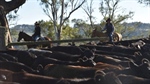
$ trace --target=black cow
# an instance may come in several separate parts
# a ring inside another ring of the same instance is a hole
[[[122,84],[115,74],[113,73],[104,73],[100,74],[100,73],[94,76],[96,77],[92,78],[88,78],[87,79],[85,78],[81,79],[75,78],[76,79],[65,78],[56,78],[45,76],[37,75],[23,72],[17,73],[16,72],[12,74],[13,80],[11,80],[21,84],[111,84],[109,83],[114,84]]]
[[[135,49],[133,48],[120,45],[111,46],[109,45],[96,45],[98,46],[94,45],[80,45],[81,48],[86,48],[93,49],[106,51],[111,52],[116,52],[123,53],[127,54],[134,55],[135,52],[140,52],[140,50],[139,49]]]
[[[143,59],[142,62],[143,60],[142,64],[139,65],[134,62],[131,60],[129,63],[129,68],[126,68],[122,70],[115,71],[116,74],[123,74],[136,76],[144,78],[150,78],[150,74],[149,76],[150,72],[150,67],[149,62],[146,61],[148,60]]]
[[[94,58],[94,52],[92,50],[86,49],[79,55],[75,55],[69,54],[65,52],[55,51],[40,50],[38,49],[29,49],[28,51],[38,56],[48,57],[60,60],[65,61],[75,61],[75,62],[79,60],[80,59],[84,59],[86,57],[88,59]]]
[[[0,84],[19,84],[21,83],[13,82],[12,82],[0,81]]]
[[[6,53],[15,57],[16,59],[17,57],[18,62],[22,63],[30,67],[31,67],[33,63],[35,60],[36,57],[37,59],[37,56],[25,50],[9,50],[7,51],[1,51],[2,53]]]
[[[27,66],[22,63],[16,62],[0,62],[0,69],[5,69],[10,70],[16,72],[20,72],[24,71],[30,73],[36,74],[40,74],[37,70],[33,70],[33,69]]]
[[[9,61],[7,59],[1,56],[0,57],[0,61]]]
[[[13,56],[6,53],[0,53],[0,57],[2,57],[8,60],[8,61],[17,62],[19,60],[17,58]]]
[[[72,65],[79,66],[77,65],[84,66],[94,66],[95,64],[96,63],[91,60],[81,61],[76,62],[70,61],[64,61],[52,58],[48,57],[38,56],[38,57],[34,62],[32,68],[35,69],[42,69],[42,67],[44,67],[48,64],[54,64],[67,65]],[[39,66],[40,66],[40,67],[39,68]]]
[[[25,72],[14,72],[9,70],[1,69],[0,70],[0,84],[57,84],[60,80],[63,81],[63,80],[59,79],[45,76],[33,74]],[[61,82],[61,84],[66,84],[62,82]],[[66,80],[64,80],[64,81],[68,81]]]
[[[136,59],[137,55],[133,54],[135,55],[131,55],[127,53],[116,52],[112,52],[100,50],[95,50],[95,54],[106,55],[111,55],[111,57],[117,56],[119,58],[122,60],[135,59]],[[121,58],[122,58],[123,59],[121,59]]]
[[[138,65],[132,61],[129,63],[129,65],[134,74],[135,75],[139,77],[148,78],[150,78],[150,63],[148,59],[143,58],[143,59],[140,65]]]
[[[74,80],[73,78],[70,82],[69,80],[70,84],[122,84],[122,83],[119,79],[115,74],[116,73],[111,72],[107,73],[105,73],[102,71],[98,73],[95,73],[97,74],[93,77],[95,78],[86,78],[88,79],[85,78],[77,80],[77,77],[76,80],[78,81],[71,81]]]
[[[49,64],[45,66],[44,71],[44,75],[49,76],[50,76],[58,78],[62,78],[60,77],[67,78],[89,78],[94,77],[96,70],[97,69],[86,67],[80,66],[66,65],[51,64]]]
[[[46,66],[44,70],[44,74],[47,76],[53,76],[51,77],[62,78],[60,77],[67,78],[82,78],[87,79],[85,78],[90,78],[94,79],[94,81],[92,80],[83,81],[76,83],[79,84],[111,84],[109,83],[114,84],[122,84],[121,82],[113,72],[109,73],[104,73],[104,72],[100,70],[100,71],[95,69],[91,67],[92,68],[88,67],[75,66],[67,65],[56,65],[50,64]]]
[[[52,58],[64,61],[78,61],[79,59],[80,57],[81,59],[81,55],[74,55],[63,52],[57,51],[51,51],[45,50],[33,49],[29,49],[28,51],[36,55],[37,56],[49,57]]]
[[[44,76],[40,75],[33,74],[22,72],[18,73],[14,73],[13,76],[13,81],[20,82],[18,83],[25,84],[58,84],[56,83],[60,84],[60,83],[58,83],[60,79],[55,78],[51,77]],[[67,84],[65,82],[61,82],[61,83],[62,84]]]
[[[145,43],[150,43],[149,38],[142,38],[138,39],[127,40],[116,42],[113,43],[116,45],[121,45],[129,47],[131,47],[133,42],[134,43],[141,41]]]
[[[79,55],[83,52],[81,48],[77,46],[55,46],[53,47],[48,49],[44,49],[44,50],[57,51],[63,52],[75,55]]]
[[[123,84],[120,80],[116,75],[116,74],[112,72],[104,73],[101,71],[99,72],[97,72],[97,74],[95,76],[96,81],[100,81],[97,83],[95,84]]]
[[[101,62],[114,65],[119,66],[125,67],[129,67],[128,62],[130,61],[125,59],[124,61],[119,59],[113,58],[113,55],[112,58],[110,54],[110,56],[108,55],[98,55],[96,56],[95,56],[94,60],[93,58],[94,62],[98,63],[96,62]]]
[[[131,75],[129,75],[121,74],[117,76],[120,80],[122,83],[123,84],[150,84],[150,79],[148,79],[144,78]]]

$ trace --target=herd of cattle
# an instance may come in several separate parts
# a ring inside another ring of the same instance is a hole
[[[129,40],[121,41],[113,43],[106,43],[108,42],[95,44],[89,43],[83,45],[75,46],[77,45],[59,46],[53,46],[52,48],[44,49],[39,49],[31,48],[27,50],[14,50],[0,51],[0,84],[150,84],[150,61],[149,63],[150,57],[150,42],[149,38],[140,38],[142,39]]]

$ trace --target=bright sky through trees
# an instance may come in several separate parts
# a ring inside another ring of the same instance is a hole
[[[41,7],[37,1],[38,0],[27,0],[25,4],[22,6],[20,8],[18,12],[19,16],[19,18],[17,22],[17,24],[34,24],[35,21],[42,20],[42,19],[45,20],[49,20],[49,19],[44,13]],[[138,21],[136,22],[150,23],[150,6],[146,6],[142,4],[137,3],[137,0],[121,0],[121,3],[120,1],[119,5],[121,8],[121,10],[125,10],[127,12],[132,11],[134,12],[134,16],[133,19],[128,20],[127,22],[133,22]],[[85,19],[86,21],[87,17],[83,10],[80,7],[80,9],[76,11],[72,14],[70,18],[72,19],[76,18],[77,19]],[[100,14],[98,9],[99,7],[99,0],[94,0],[94,4],[93,7],[95,10],[93,14],[97,19],[96,18],[96,22],[100,22],[100,21],[102,18]]]

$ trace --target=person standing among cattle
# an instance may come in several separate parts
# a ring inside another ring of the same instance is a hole
[[[109,42],[113,42],[113,37],[114,29],[115,29],[113,24],[111,23],[111,19],[109,18],[105,21],[107,22],[102,30],[103,31],[107,30],[106,31],[106,35],[107,34],[109,38]]]
[[[35,42],[36,41],[41,37],[41,27],[38,25],[40,25],[39,22],[35,22],[34,26],[35,25],[34,35],[33,33],[32,37]]]

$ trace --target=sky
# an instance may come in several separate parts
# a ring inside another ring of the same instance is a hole
[[[37,21],[42,20],[48,21],[49,20],[48,16],[46,16],[41,7],[37,1],[38,0],[27,0],[25,4],[22,5],[19,9],[18,13],[19,17],[17,23],[18,24],[33,24]],[[141,4],[137,3],[137,0],[121,0],[121,3],[120,1],[119,5],[123,10],[124,8],[126,12],[133,11],[134,13],[133,19],[127,20],[127,22],[137,22],[150,23],[150,5],[148,6],[143,5],[145,4]],[[95,10],[93,15],[97,18],[96,21],[96,22],[100,22],[101,19],[102,21],[102,17],[101,17],[98,9],[99,5],[99,0],[94,0],[93,5],[93,7]],[[72,19],[76,18],[77,19],[86,19],[87,17],[83,10],[81,9],[79,9],[73,13],[70,18]]]

